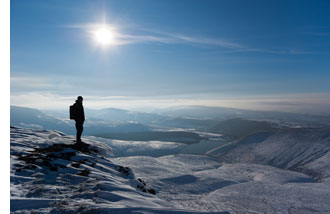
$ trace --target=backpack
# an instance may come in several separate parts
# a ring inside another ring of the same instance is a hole
[[[69,109],[70,116],[71,117],[69,118],[74,120],[76,116],[76,110],[75,105],[71,105]]]

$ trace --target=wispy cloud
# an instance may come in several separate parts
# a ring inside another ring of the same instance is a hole
[[[84,24],[80,24],[66,25],[60,27],[85,30],[84,31],[91,34],[98,28],[105,25],[113,29],[114,36],[116,42],[112,45],[126,45],[142,43],[150,43],[173,44],[198,45],[203,47],[214,47],[223,48],[235,52],[254,52],[270,54],[285,55],[293,55],[312,54],[312,52],[303,50],[292,49],[288,48],[284,49],[274,49],[266,48],[250,47],[247,45],[240,44],[239,42],[235,42],[230,39],[225,38],[202,36],[188,35],[176,32],[167,32],[156,30],[148,29],[141,27],[131,25],[129,26],[123,26],[119,27],[115,25],[100,23],[88,23]]]
[[[293,49],[274,49],[256,48],[239,48],[234,51],[239,52],[247,52],[264,53],[268,54],[283,55],[301,55],[312,54],[315,52],[301,50]]]
[[[214,46],[231,49],[239,49],[243,47],[239,44],[227,41],[223,39],[216,39],[197,37],[190,36],[179,34],[171,34],[165,33],[167,34],[149,35],[145,35],[141,34],[141,35],[118,34],[118,44],[121,45],[137,43],[151,43],[156,42],[166,44],[184,44],[210,46]]]
[[[160,43],[169,44],[178,43],[173,38],[160,36],[150,35],[142,35],[124,34],[117,34],[117,40],[116,44],[119,45],[123,45],[139,43],[153,43],[155,42]]]
[[[243,48],[242,45],[241,45],[237,43],[226,41],[225,39],[221,39],[203,38],[194,37],[182,35],[173,35],[175,38],[179,40],[184,42],[191,43],[207,45],[222,47],[226,48],[235,49],[239,49]]]
[[[116,26],[112,25],[108,25],[109,27],[114,29],[116,40],[116,45],[123,45],[139,43],[153,43],[155,42],[167,44],[195,44],[213,46],[221,47],[226,48],[235,49],[244,48],[239,44],[234,42],[228,41],[225,39],[218,38],[198,37],[176,33],[162,32],[160,31],[141,28],[136,29],[132,26],[128,27],[128,31],[136,33],[129,33],[121,32]],[[91,33],[92,31],[105,24],[93,23],[89,23],[85,24],[65,25],[60,27],[76,29],[81,29],[87,32]]]

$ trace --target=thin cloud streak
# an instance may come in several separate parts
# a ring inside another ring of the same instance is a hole
[[[243,48],[234,50],[236,52],[249,52],[264,53],[268,54],[285,55],[299,55],[314,54],[314,52],[300,50],[290,49],[272,49],[254,48]]]
[[[157,42],[167,44],[196,44],[203,45],[214,46],[232,49],[239,49],[243,48],[242,45],[232,42],[227,41],[224,39],[217,38],[199,37],[190,36],[182,34],[176,33],[172,33],[156,31],[143,29],[144,28],[135,29],[131,27],[122,27],[123,28],[129,28],[129,30],[133,32],[137,32],[142,30],[145,33],[135,34],[130,34],[117,31],[116,34],[116,45],[123,45],[139,43]],[[77,29],[80,29],[86,32],[90,33],[94,30],[103,25],[106,25],[112,28],[117,29],[115,25],[110,24],[98,23],[85,23],[87,24],[82,24],[62,25],[58,27]]]
[[[239,49],[244,48],[239,44],[219,39],[201,38],[196,38],[183,35],[174,35],[172,36],[181,41],[182,41],[190,43],[201,44],[206,45],[217,46],[227,48],[235,49]]]
[[[300,55],[313,54],[313,52],[301,50],[291,49],[273,49],[257,48],[253,48],[240,44],[236,42],[232,42],[227,39],[221,38],[199,37],[177,33],[162,32],[160,31],[134,27],[130,26],[121,25],[120,29],[119,28],[115,25],[103,23],[87,23],[85,24],[81,24],[65,25],[59,26],[65,28],[80,29],[90,34],[98,28],[105,25],[113,29],[114,29],[114,36],[116,42],[112,45],[128,45],[142,43],[151,43],[174,44],[182,44],[193,45],[210,46],[223,48],[228,49],[234,52],[252,52],[272,54],[283,55]],[[141,32],[134,34],[120,32],[121,29],[125,29],[131,32]]]

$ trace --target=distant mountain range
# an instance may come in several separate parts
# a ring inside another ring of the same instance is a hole
[[[10,124],[13,126],[18,126],[26,128],[44,129],[51,130],[56,130],[69,134],[73,134],[74,132],[74,128],[73,124],[70,124],[69,121],[61,120],[54,117],[48,115],[36,109],[15,106],[11,106],[10,113]]]
[[[96,110],[85,108],[86,120],[84,126],[84,135],[99,135],[108,136],[112,133],[112,140],[115,135],[120,139],[126,139],[135,140],[131,138],[138,137],[142,139],[148,139],[156,134],[155,132],[160,131],[168,132],[177,129],[189,132],[199,131],[223,134],[233,138],[238,138],[255,132],[268,130],[273,128],[275,124],[281,124],[277,126],[294,127],[322,127],[330,123],[330,117],[289,113],[256,111],[216,107],[191,106],[161,109],[157,112],[149,113],[130,111],[121,109],[111,108]],[[69,112],[61,110],[57,111],[42,111],[30,108],[15,106],[11,106],[11,125],[28,128],[56,130],[69,134],[75,134],[74,121],[69,120]],[[124,137],[123,133],[132,133]],[[139,132],[144,132],[143,136]],[[194,137],[191,139],[198,139]]]
[[[63,132],[67,134],[75,134],[74,121],[58,116],[62,116],[62,112],[57,112],[57,115],[51,114],[45,113],[41,111],[34,109],[23,107],[11,106],[11,125],[16,126],[28,128],[42,129],[57,130]],[[97,133],[114,132],[130,132],[149,131],[152,129],[148,126],[135,122],[122,122],[118,121],[114,122],[103,119],[95,119],[93,118],[89,119],[87,115],[85,124],[84,135],[92,135]]]
[[[292,113],[287,112],[265,111],[257,111],[240,109],[220,107],[194,106],[182,106],[180,107],[174,107],[163,109],[157,110],[158,114],[165,116],[175,117],[188,118],[218,120],[223,120],[235,118],[252,119],[263,119],[284,121],[291,122],[302,122],[309,123],[322,124],[326,123],[330,124],[330,115],[326,116],[322,115],[315,115]]]
[[[140,140],[148,141],[152,140],[169,141],[185,143],[190,143],[199,142],[202,138],[197,134],[185,131],[168,131],[169,127],[190,127],[188,128],[205,126],[205,121],[195,120],[176,118],[172,118],[155,114],[134,112],[120,109],[108,108],[107,109],[95,110],[85,109],[86,120],[84,126],[84,135],[100,136],[111,139]],[[11,106],[11,125],[26,128],[40,129],[57,130],[69,134],[74,135],[76,131],[74,121],[68,119],[68,112],[62,111],[42,111],[30,108],[14,106]]]

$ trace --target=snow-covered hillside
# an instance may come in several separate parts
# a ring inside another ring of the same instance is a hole
[[[208,152],[209,155],[222,162],[233,163],[254,163],[275,166],[283,169],[287,169],[302,172],[324,182],[330,182],[330,128],[295,128],[293,129],[287,129],[271,132],[262,132],[251,135],[237,141],[225,144]]]
[[[220,210],[226,210],[233,214],[240,213],[298,213],[330,213],[330,187],[329,183],[319,183],[311,177],[301,173],[284,170],[269,166],[253,164],[221,164],[208,156],[190,155],[186,155],[180,154],[180,155],[160,157],[161,158],[145,157],[126,157],[114,159],[116,163],[128,166],[133,170],[136,176],[140,177],[155,189],[158,197],[167,201],[174,205],[183,209],[191,209],[214,212]]]
[[[11,213],[149,213],[201,213],[200,211],[188,210],[184,210],[177,208],[172,204],[157,197],[157,192],[147,183],[142,178],[136,177],[133,171],[129,168],[113,163],[111,159],[111,148],[102,143],[86,140],[84,146],[73,146],[73,136],[68,136],[56,131],[40,131],[11,127]]]
[[[262,165],[267,163],[257,164],[245,157],[243,151],[241,162],[246,159],[246,163],[224,163],[213,157],[203,155],[181,154],[158,157],[142,156],[120,157],[113,154],[128,146],[120,147],[120,141],[109,144],[98,142],[96,138],[84,138],[85,145],[78,147],[73,145],[74,136],[68,136],[56,131],[40,131],[11,127],[11,213],[115,213],[154,214],[217,213],[252,213],[330,213],[330,181],[325,177],[319,178],[311,175],[278,168],[273,166]],[[303,154],[306,160],[316,154],[321,150],[327,151],[323,144],[327,145],[329,137],[324,129],[315,134],[307,133],[303,136],[295,134],[290,134],[283,138],[290,142],[306,144],[309,139],[314,139],[318,146],[305,148],[306,153],[291,153],[293,159]],[[240,151],[240,147],[244,148],[255,143],[261,143],[268,139],[279,140],[283,133],[268,133],[254,136],[252,140],[248,138],[242,143],[241,141],[223,146],[212,151],[215,156],[221,154],[225,155],[224,160],[239,160],[237,153],[232,157],[232,150]],[[321,168],[330,162],[325,155],[320,156],[316,159],[307,162],[303,167]],[[256,145],[249,150],[253,155],[254,150],[267,151],[288,144],[279,142],[275,145]],[[153,151],[165,151],[167,146],[175,148],[175,144],[163,144],[161,150],[155,149]],[[144,150],[158,144],[154,142],[151,146],[144,145]],[[292,146],[281,151],[283,152],[295,148],[302,148]],[[273,151],[279,156],[278,149]],[[323,136],[321,142],[316,140]],[[315,153],[309,153],[309,148]]]

